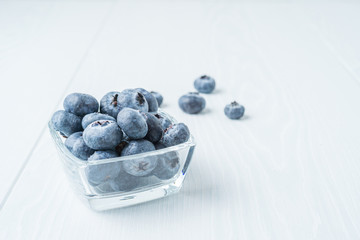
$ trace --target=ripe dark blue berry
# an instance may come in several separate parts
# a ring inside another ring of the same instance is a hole
[[[230,104],[226,105],[224,109],[224,112],[227,117],[231,119],[240,119],[244,114],[245,110],[244,106],[241,105],[235,101]]]
[[[205,108],[206,102],[204,98],[197,93],[195,92],[193,93],[189,93],[184,95],[180,97],[178,103],[180,108],[186,113],[192,114],[196,114],[200,112]]]

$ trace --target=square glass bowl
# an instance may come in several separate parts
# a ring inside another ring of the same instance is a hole
[[[188,169],[193,153],[195,146],[195,142],[192,134],[187,142],[174,146],[154,151],[129,156],[90,161],[82,160],[74,156],[66,147],[64,143],[65,139],[54,128],[50,120],[48,124],[50,133],[54,142],[60,158],[72,187],[86,205],[88,205],[91,209],[101,211],[128,206],[160,198],[176,193],[180,190]],[[170,161],[178,165],[175,171],[161,179],[153,175],[135,177],[124,174],[121,170],[116,180],[106,181],[96,185],[88,176],[90,171],[95,170],[108,169],[108,170],[120,168],[127,161],[155,161],[159,165],[165,161]],[[159,110],[158,114],[168,118],[172,123],[176,123],[176,120],[164,112]]]

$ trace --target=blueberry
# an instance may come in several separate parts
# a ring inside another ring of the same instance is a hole
[[[148,131],[148,126],[144,117],[140,112],[139,110],[135,110],[130,108],[123,108],[119,113],[117,117],[117,122],[118,124],[129,138],[134,139],[140,139],[145,137]]]
[[[155,156],[149,156],[147,157],[139,158],[132,160],[126,160],[122,162],[123,166],[123,169],[128,173],[134,176],[145,176],[149,175],[156,166],[157,162]],[[149,141],[145,140],[134,140],[129,142],[129,144],[125,147],[121,153],[121,156],[125,156],[142,153],[152,151],[156,150],[155,149],[154,145]]]
[[[135,90],[141,93],[145,98],[148,104],[148,111],[151,112],[157,112],[158,110],[158,104],[157,100],[151,93],[146,90],[142,88],[136,88]]]
[[[154,145],[156,149],[157,150],[162,149],[167,147],[160,141],[160,142],[155,143]]]
[[[115,151],[120,154],[121,154],[122,151],[129,142],[131,140],[127,140],[123,139],[115,148]]]
[[[122,171],[115,180],[116,185],[118,190],[121,191],[129,191],[135,188],[139,185],[139,178],[129,174],[124,171]]]
[[[90,123],[91,123],[95,121],[102,120],[109,120],[116,121],[116,119],[109,115],[101,113],[95,112],[97,113],[91,113],[84,116],[82,120],[82,126],[84,130]]]
[[[137,177],[131,175],[123,171],[121,171],[118,176],[114,179],[109,180],[104,183],[97,186],[97,189],[101,191],[102,192],[109,192],[126,191],[130,191],[137,187],[139,185],[140,179]]]
[[[211,77],[204,75],[198,78],[194,81],[194,86],[197,91],[201,93],[210,93],[214,90],[215,86],[215,80]]]
[[[84,131],[83,136],[85,143],[91,148],[97,150],[112,150],[121,142],[122,138],[122,132],[120,128],[115,121],[107,120],[99,120],[88,125]]]
[[[155,117],[159,119],[161,126],[163,130],[167,129],[172,123],[168,118],[159,114],[154,114]]]
[[[96,190],[100,192],[101,193],[113,193],[123,191],[123,192],[127,192],[132,190],[138,186],[139,179],[136,177],[132,176],[134,179],[129,180],[129,182],[127,181],[122,181],[120,182],[116,180],[112,179],[105,182],[97,186],[96,185]],[[127,174],[130,176],[132,175]]]
[[[140,140],[133,140],[129,141],[128,145],[126,145],[121,153],[121,156],[127,156],[142,153],[146,152],[153,151],[155,150],[155,146],[149,141],[142,139]]]
[[[224,109],[224,112],[227,117],[231,119],[240,119],[244,114],[245,109],[244,106],[241,105],[235,101],[230,104],[226,105]]]
[[[180,98],[178,102],[180,108],[185,112],[191,114],[195,114],[201,112],[205,107],[206,103],[204,98],[197,93],[195,92],[193,93],[189,93],[182,96]]]
[[[51,119],[51,121],[53,125],[55,130],[59,131],[63,136],[67,137],[69,136],[73,133],[78,132],[83,130],[81,124],[81,118],[78,116],[63,110],[59,110],[54,113]]]
[[[124,89],[120,94],[118,99],[121,109],[125,108],[126,107],[145,112],[148,112],[149,108],[149,106],[146,97],[140,92],[136,90],[132,89]]]
[[[96,186],[98,185],[114,179],[117,177],[121,170],[121,162],[111,162],[109,163],[98,163],[94,165],[88,165],[85,171],[88,181],[92,186]],[[93,155],[92,154],[88,160],[91,164],[92,161],[99,160],[107,159],[111,158],[115,158],[119,156],[116,152],[111,150],[106,150],[108,151],[96,151]]]
[[[156,98],[159,108],[160,107],[163,101],[163,97],[160,93],[153,91],[149,92]]]
[[[87,159],[90,161],[105,159],[120,157],[118,156],[120,155],[116,152],[112,150],[106,150],[102,151],[95,151],[94,154],[93,154]]]
[[[162,155],[158,156],[158,162],[156,168],[153,170],[152,174],[162,180],[166,180],[171,178],[174,177],[179,170],[180,169],[180,165],[179,158],[176,152],[169,152]]]
[[[146,121],[148,127],[148,131],[145,137],[145,139],[146,139],[154,143],[158,142],[162,137],[163,135],[163,130],[160,121],[153,115],[149,113],[142,113]]]
[[[79,158],[83,160],[87,160],[95,151],[87,146],[84,141],[82,136],[83,134],[83,132],[78,132],[71,134],[65,141],[65,145],[72,154]]]
[[[157,164],[156,158],[153,156],[148,156],[150,157],[146,157],[132,160],[127,160],[123,161],[123,166],[122,164],[124,171],[134,176],[148,176],[156,166]]]
[[[185,142],[188,141],[188,140],[190,136],[190,132],[187,126],[183,123],[177,123],[179,124],[174,124],[167,129],[164,134],[163,137],[160,142],[167,147],[168,147],[180,144]]]
[[[131,140],[129,136],[127,136],[127,135],[123,130],[123,141],[127,141],[127,142]]]
[[[74,114],[81,117],[89,113],[97,112],[99,108],[99,104],[97,100],[92,96],[88,94],[78,93],[71,93],[64,99],[63,106],[65,110],[66,111]]]
[[[120,92],[108,92],[100,101],[100,112],[103,113],[107,114],[115,118],[117,117],[117,115],[121,109],[121,107],[119,103],[119,98]]]
[[[117,185],[117,189],[120,191],[129,191],[135,188],[139,185],[139,178],[129,174],[124,171],[122,171],[115,180],[115,181]]]

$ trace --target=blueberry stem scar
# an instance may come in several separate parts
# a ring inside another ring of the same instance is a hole
[[[142,94],[138,92],[136,99],[137,99],[137,100],[141,105],[144,104],[145,100],[143,95]]]
[[[171,129],[173,125],[170,125],[169,127],[164,130],[164,134],[165,133],[170,129]]]
[[[146,166],[150,163],[145,163],[141,162],[139,165],[139,170],[146,170]]]
[[[111,103],[113,105],[116,107],[117,106],[117,102],[118,94],[115,94],[113,99]]]

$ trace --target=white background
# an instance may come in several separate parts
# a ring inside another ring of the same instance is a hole
[[[0,185],[0,239],[252,239],[360,239],[360,4],[355,1],[300,2],[288,1],[137,1],[0,1],[0,99],[3,104],[0,121],[1,130]],[[45,124],[54,111],[60,109],[64,96],[72,92],[85,92],[101,98],[106,92],[139,86],[161,92],[164,97],[164,110],[189,126],[198,143],[183,189],[176,195],[136,206],[104,212],[94,212],[83,205],[69,187]],[[204,112],[195,116],[182,113],[177,105],[177,100],[182,94],[193,90],[193,80],[204,73],[217,79],[217,89],[212,95],[206,95],[207,106]],[[224,116],[222,107],[234,100],[246,106],[246,115],[241,121],[231,121]]]

